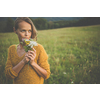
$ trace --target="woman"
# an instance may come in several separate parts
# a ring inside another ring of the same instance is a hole
[[[44,79],[48,79],[50,75],[50,69],[49,64],[47,60],[48,60],[48,57],[42,45],[39,44],[33,48],[33,51],[31,51],[25,52],[25,50],[23,46],[20,42],[21,42],[24,37],[24,39],[28,39],[32,38],[35,39],[36,37],[36,32],[37,32],[35,27],[31,20],[29,18],[25,17],[20,17],[16,19],[15,23],[14,32],[18,35],[19,41],[19,45],[13,45],[9,47],[8,52],[8,58],[6,63],[5,72],[6,76],[12,79],[13,79],[13,83],[16,84],[42,84],[44,83]],[[28,61],[29,63],[29,70],[28,67]]]

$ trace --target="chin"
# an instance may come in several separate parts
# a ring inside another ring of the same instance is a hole
[[[22,38],[25,39],[31,39],[29,38]]]

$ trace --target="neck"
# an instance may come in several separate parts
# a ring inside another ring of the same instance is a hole
[[[19,46],[20,49],[24,49],[23,45],[20,43]]]

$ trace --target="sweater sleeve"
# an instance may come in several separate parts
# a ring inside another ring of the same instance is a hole
[[[5,73],[6,77],[9,77],[7,78],[13,79],[19,75],[12,69],[13,66],[11,62],[11,47],[9,47],[8,52],[8,56],[5,69]]]
[[[50,70],[50,66],[48,62],[48,58],[47,54],[42,45],[41,44],[40,52],[38,60],[38,65],[43,68],[47,71],[47,76],[45,80],[49,78],[50,76],[50,72],[51,74]]]

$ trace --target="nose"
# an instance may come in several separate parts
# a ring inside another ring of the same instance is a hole
[[[25,33],[26,37],[28,35],[28,31],[26,31]]]

